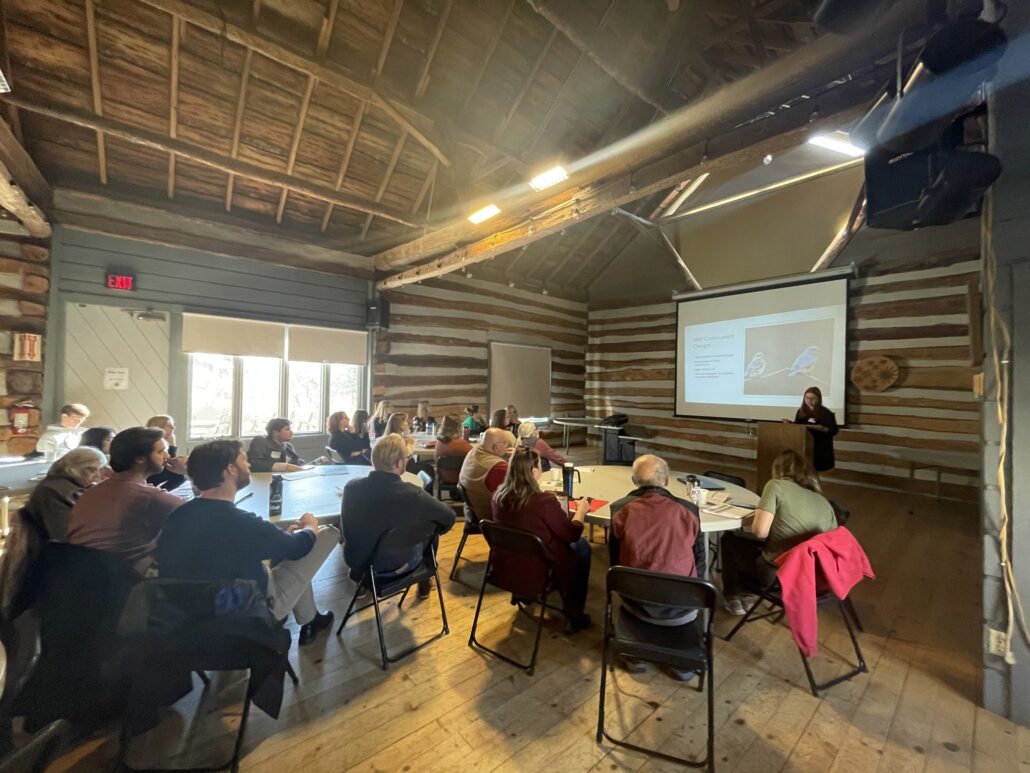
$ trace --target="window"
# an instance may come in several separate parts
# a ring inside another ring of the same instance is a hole
[[[361,407],[361,400],[363,368],[357,365],[329,364],[328,405],[329,413],[341,410],[345,411],[352,417],[355,410]]]
[[[232,437],[251,437],[264,434],[268,420],[277,416],[289,417],[295,434],[323,433],[327,415],[342,409],[351,414],[363,404],[364,367],[359,365],[328,364],[296,361],[286,362],[280,358],[218,355],[194,353],[190,355],[189,379],[190,419],[187,436],[193,441]]]
[[[190,439],[202,440],[229,436],[233,434],[234,385],[235,381],[234,358],[226,355],[192,354],[191,358],[190,375],[190,422],[189,435]]]
[[[325,414],[323,404],[324,367],[321,363],[298,362],[290,362],[288,366],[288,388],[287,415],[291,420],[294,433],[311,433],[324,431]]]
[[[281,359],[261,357],[240,357],[241,383],[241,409],[240,436],[264,435],[267,422],[280,413],[281,375]]]

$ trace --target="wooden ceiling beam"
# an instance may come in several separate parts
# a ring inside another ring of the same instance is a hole
[[[248,48],[245,54],[234,118],[233,133],[230,151],[230,158],[236,159],[238,155],[242,126],[242,122],[246,104],[246,99],[254,51]],[[235,175],[230,172],[228,176],[225,197],[225,212],[231,212]]]
[[[0,0],[0,66],[9,86],[13,90],[15,86],[12,70],[7,38],[7,21],[5,0]],[[17,107],[12,105],[7,105],[7,120],[19,144],[23,144],[24,140],[19,113]]]
[[[13,182],[13,176],[4,164],[0,163],[0,206],[16,218],[30,235],[37,238],[50,238],[52,231],[50,224],[41,210],[28,199],[24,191]]]
[[[723,167],[754,163],[768,153],[782,151],[800,144],[808,135],[828,127],[837,128],[862,114],[862,104],[873,97],[881,85],[875,78],[867,82],[858,80],[832,90],[819,99],[813,99],[803,107],[785,110],[765,120],[743,125],[645,165],[626,164],[632,171],[591,188],[583,189],[563,205],[554,207],[431,261],[386,278],[377,283],[378,289],[389,289],[447,273],[535,242],[572,224],[607,212],[674,186],[685,177]]]
[[[391,181],[408,136],[406,132],[402,132],[395,146],[386,170],[378,188],[374,201],[377,205],[380,203]],[[369,214],[364,222],[360,238],[364,241],[375,215]]]
[[[312,97],[317,81],[313,76],[309,76],[299,110],[288,156],[286,174],[292,176],[294,172],[299,146],[310,105]],[[283,187],[281,191],[276,213],[276,223],[281,225],[290,189]]]
[[[438,162],[434,160],[429,173],[426,177],[417,195],[411,211],[411,216],[414,218],[421,208],[430,190],[435,187],[435,183],[438,171]],[[431,214],[431,197],[430,200],[430,205],[427,209],[426,221],[428,222]]]
[[[420,99],[424,95],[429,83],[429,74],[453,7],[453,0],[444,0],[444,5],[425,56],[425,60],[416,82],[417,84],[414,94],[416,99]]]
[[[517,96],[513,101],[504,119],[494,132],[493,137],[495,142],[499,141],[517,112],[530,88],[534,82],[557,37],[559,31],[553,27],[544,46],[539,53]]]
[[[0,120],[0,161],[11,175],[10,179],[24,191],[29,199],[46,213],[51,207],[53,194],[50,186],[37,167],[33,160],[5,121]]]
[[[165,152],[172,152],[206,166],[277,187],[286,187],[295,192],[357,211],[375,215],[410,227],[416,227],[405,215],[389,211],[363,199],[344,195],[326,186],[232,158],[204,147],[178,139],[173,140],[162,134],[107,118],[102,118],[67,107],[55,108],[12,95],[5,95],[5,98],[25,110],[57,120],[104,133],[125,141]]]
[[[527,0],[531,8],[556,28],[581,51],[585,53],[610,77],[625,90],[663,113],[673,112],[684,104],[683,98],[666,88],[656,88],[644,82],[634,73],[627,72],[611,60],[609,54],[613,49],[610,35],[606,37],[603,25],[597,25],[582,5],[570,3],[556,3],[551,0]]]
[[[202,9],[185,0],[140,0],[145,4],[179,17],[196,26],[257,52],[269,59],[296,71],[307,74],[328,85],[365,102],[373,104],[384,112],[403,129],[409,132],[413,137],[446,166],[450,165],[450,160],[435,142],[411,121],[394,101],[385,97],[366,84],[357,81],[338,67],[329,63],[319,63],[310,56],[273,40],[250,29],[239,26],[218,15]],[[418,111],[408,107],[407,111],[418,116]]]
[[[180,38],[182,27],[185,23],[176,17],[170,17],[171,25],[171,35],[169,69],[170,75],[169,122],[169,136],[173,139],[177,138],[178,116],[179,74],[180,52]],[[174,198],[176,166],[176,157],[174,153],[168,153],[168,168],[166,196],[170,199]]]
[[[399,21],[400,16],[404,5],[404,0],[395,0],[393,9],[386,28],[384,32],[384,39],[381,46],[374,77],[378,78],[382,74],[392,43]]]
[[[84,6],[90,68],[90,75],[94,113],[99,117],[103,117],[103,111],[95,19],[95,9],[94,0],[85,0]],[[96,140],[98,160],[98,174],[101,183],[107,185],[106,141],[103,132],[98,130],[96,134]]]

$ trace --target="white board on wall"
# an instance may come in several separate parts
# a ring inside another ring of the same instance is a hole
[[[551,349],[547,347],[532,346],[495,342],[489,342],[489,408],[491,413],[510,404],[515,405],[521,417],[543,418],[551,415]]]

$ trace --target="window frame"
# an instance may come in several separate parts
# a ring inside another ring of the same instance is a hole
[[[187,418],[186,437],[188,443],[198,443],[224,439],[239,439],[252,437],[242,435],[243,356],[233,355],[233,374],[231,434],[223,437],[199,438],[194,436],[192,422],[194,359],[195,353],[190,353],[188,357],[186,393],[187,400],[186,413]],[[330,382],[332,365],[344,365],[360,368],[357,408],[364,406],[367,399],[367,365],[355,365],[351,363],[316,363],[321,366],[321,416],[328,416],[330,411]],[[278,415],[287,417],[290,361],[283,358],[277,358],[279,362],[280,384]],[[311,437],[326,433],[320,429],[313,432],[295,432],[296,437]]]

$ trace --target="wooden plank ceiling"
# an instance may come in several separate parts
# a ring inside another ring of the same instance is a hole
[[[51,184],[146,203],[168,203],[207,219],[225,218],[283,229],[283,234],[370,257],[411,240],[459,215],[557,158],[573,160],[607,145],[803,46],[817,36],[801,0],[712,0],[683,3],[660,0],[80,0],[3,0],[11,100],[8,120]],[[626,220],[599,216],[497,259],[480,273],[537,287],[575,285],[610,263],[636,231]],[[659,191],[630,207],[646,218],[665,196]]]

